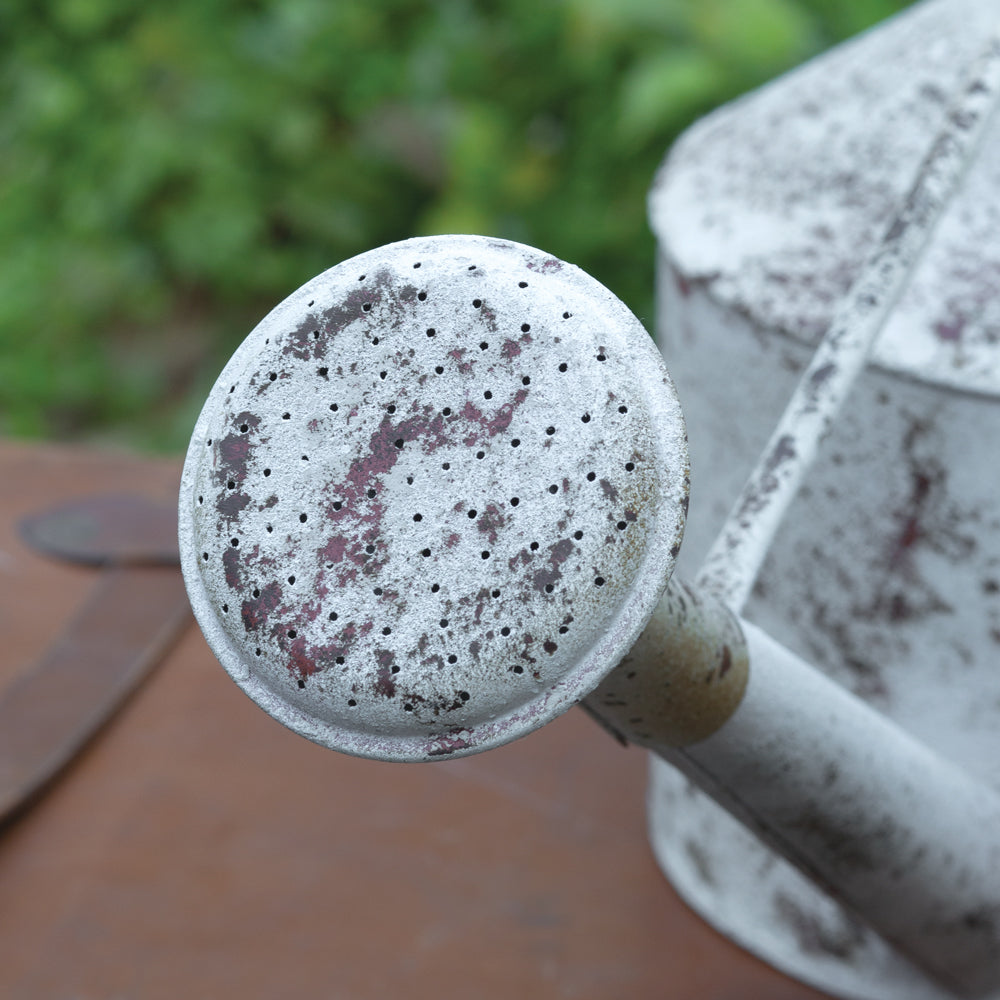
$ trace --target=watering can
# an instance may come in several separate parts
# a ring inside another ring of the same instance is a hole
[[[400,761],[445,761],[511,741],[579,703],[616,737],[652,749],[650,838],[663,869],[689,902],[726,933],[787,971],[842,997],[1000,997],[1000,756],[995,732],[1000,678],[990,664],[1000,635],[1000,513],[990,443],[996,426],[995,225],[1000,196],[992,107],[1000,90],[1000,44],[988,44],[992,4],[927,4],[697,125],[671,153],[652,196],[652,220],[660,242],[658,336],[667,364],[638,322],[612,294],[579,269],[529,246],[477,236],[420,237],[364,253],[314,278],[273,310],[239,348],[214,385],[192,436],[180,492],[180,553],[192,606],[211,647],[237,684],[276,719],[310,739],[351,754]],[[870,159],[850,173],[837,157],[855,160],[871,129]],[[897,96],[900,75],[917,90]]]

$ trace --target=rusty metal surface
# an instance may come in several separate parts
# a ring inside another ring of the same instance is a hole
[[[279,720],[309,738],[351,753],[388,759],[432,759],[498,745],[541,725],[581,699],[630,647],[659,598],[678,550],[686,511],[687,469],[683,422],[667,371],[640,324],[613,295],[578,269],[528,247],[479,237],[452,236],[412,240],[368,252],[317,277],[274,310],[245,341],[216,383],[192,437],[180,500],[182,558],[196,616],[223,665],[248,694]]]
[[[648,850],[640,805],[645,775],[644,754],[616,749],[592,722],[573,712],[526,739],[482,756],[417,770],[331,754],[287,732],[235,691],[196,629],[190,629],[166,661],[35,808],[7,827],[0,841],[0,992],[14,1000],[211,997],[215,1000],[270,1000],[277,996],[331,996],[348,1000],[380,1000],[394,996],[437,1000],[448,982],[477,997],[594,1000],[623,995],[639,1000],[820,1000],[822,994],[789,980],[720,937],[683,905],[662,878]],[[5,637],[1,684],[38,656],[79,607],[93,581],[93,573],[37,556],[20,543],[15,520],[58,497],[134,488],[138,481],[155,496],[174,492],[178,465],[71,449],[0,444],[0,611]]]
[[[993,0],[937,0],[918,4],[892,20],[810,62],[740,102],[721,108],[704,119],[679,140],[664,164],[650,197],[650,221],[664,252],[679,267],[685,289],[704,287],[714,299],[766,329],[779,329],[806,343],[817,343],[905,195],[929,139],[940,128],[965,69],[998,23]],[[935,239],[872,353],[876,364],[929,382],[995,395],[1000,391],[1000,370],[994,349],[1000,335],[1000,306],[994,292],[1000,271],[1000,251],[995,236],[1000,226],[1000,125],[988,133],[982,152],[942,220]]]
[[[999,436],[995,303],[998,131],[995,126],[873,354],[875,363],[861,373],[819,457],[792,503],[746,607],[747,617],[942,756],[996,789],[1000,784],[996,735],[1000,688],[997,670],[1000,516],[995,444]],[[659,334],[692,430],[692,509],[680,570],[702,559],[765,444],[831,315],[904,193],[963,66],[996,20],[995,3],[923,3],[893,22],[711,117],[677,148],[653,197],[654,224],[664,242],[659,267]],[[784,862],[667,765],[654,763],[650,797],[651,834],[660,862],[684,896],[726,933],[789,972],[846,997],[912,1000],[949,995],[917,973],[876,934]],[[966,833],[989,846],[997,832],[970,819]],[[972,922],[996,920],[986,911]]]
[[[667,747],[681,747],[702,741],[717,731],[733,716],[745,694],[749,670],[747,647],[738,620],[723,602],[709,592],[694,589],[673,577],[651,619],[633,647],[584,702],[584,706],[622,740],[662,752]]]
[[[928,149],[915,170],[915,179],[853,284],[838,303],[817,350],[809,362],[750,479],[744,487],[699,574],[698,581],[726,599],[733,611],[740,612],[781,522],[855,382],[867,362],[873,343],[895,316],[900,295],[909,284],[923,254],[932,246],[938,223],[960,191],[962,182],[978,156],[986,133],[1000,124],[994,121],[1000,86],[1000,34],[992,33],[950,100],[941,129],[928,141]]]

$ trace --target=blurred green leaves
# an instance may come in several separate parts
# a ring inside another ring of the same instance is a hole
[[[904,5],[903,0],[442,0],[430,5],[403,0],[152,0],[140,6],[119,0],[43,0],[31,5],[5,2],[0,67],[0,433],[21,435],[116,436],[144,446],[181,447],[202,394],[229,351],[265,311],[313,274],[371,246],[421,233],[460,231],[495,234],[534,244],[589,269],[647,319],[651,316],[653,245],[645,224],[645,195],[655,168],[676,133],[700,114]]]

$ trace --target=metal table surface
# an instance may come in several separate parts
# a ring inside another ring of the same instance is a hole
[[[724,939],[688,910],[661,875],[645,836],[645,754],[618,746],[581,712],[572,712],[524,740],[480,756],[426,765],[392,765],[341,756],[307,742],[268,718],[240,693],[217,663],[192,622],[160,666],[40,800],[0,831],[0,997],[78,1000],[313,997],[371,1000],[394,997],[645,998],[677,1000],[809,1000],[821,995],[782,976]],[[170,500],[179,477],[180,462],[59,446],[0,443],[0,685],[6,685],[40,656],[93,587],[98,571],[52,561],[29,551],[14,529],[20,516],[77,496],[127,491]]]

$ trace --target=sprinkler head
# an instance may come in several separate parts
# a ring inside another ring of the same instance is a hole
[[[683,421],[671,380],[651,339],[623,304],[585,272],[525,245],[473,236],[443,236],[403,241],[362,254],[317,276],[274,309],[240,346],[211,391],[195,429],[185,464],[180,501],[181,561],[195,614],[212,649],[237,684],[267,712],[304,737],[347,753],[387,760],[428,760],[477,752],[523,736],[580,701],[614,667],[640,634],[669,578],[681,539],[687,502],[687,454]]]

